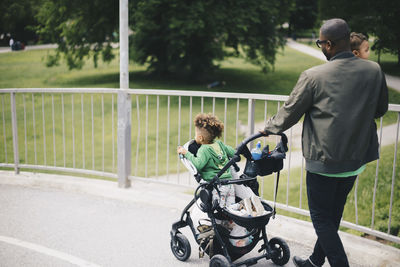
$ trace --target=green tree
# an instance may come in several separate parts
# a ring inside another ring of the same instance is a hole
[[[215,61],[222,60],[226,54],[224,48],[229,47],[233,48],[236,54],[243,56],[266,71],[273,66],[277,48],[284,43],[283,35],[279,28],[288,16],[287,8],[290,1],[273,1],[237,0],[215,1],[208,0],[200,1],[172,0],[149,0],[147,1],[133,1],[131,23],[134,34],[131,39],[133,48],[133,59],[141,64],[148,63],[150,70],[163,73],[181,71],[185,71],[197,75],[215,68]]]
[[[371,18],[373,22],[373,28],[371,32],[379,41],[379,47],[381,47],[384,52],[388,52],[392,54],[397,55],[398,60],[397,64],[400,68],[400,20],[399,16],[400,12],[400,1],[382,0],[380,1],[371,1],[371,8],[374,12],[374,16]]]
[[[41,37],[53,43],[58,43],[57,53],[48,57],[48,66],[58,64],[61,55],[63,55],[70,69],[83,67],[84,57],[92,57],[96,67],[100,55],[105,62],[113,59],[112,49],[111,45],[114,40],[113,33],[117,30],[119,12],[118,1],[110,1],[92,0],[88,1],[74,0],[45,0],[37,15],[40,25],[37,30]]]
[[[335,17],[339,17],[345,19],[348,23],[352,31],[360,32],[374,36],[378,43],[378,47],[380,50],[394,54],[398,56],[398,65],[400,65],[400,21],[399,17],[400,11],[400,1],[384,0],[379,1],[371,0],[355,0],[357,1],[340,0],[334,1],[320,0],[320,13],[321,19],[327,19]]]
[[[38,24],[34,16],[37,10],[43,0],[2,0],[0,3],[0,34],[3,38],[3,44],[11,37],[16,40],[26,43],[29,41],[35,41],[37,38],[35,31],[35,26]]]
[[[318,0],[295,0],[292,7],[290,12],[289,27],[289,35],[294,31],[295,32],[302,30],[306,30],[314,28],[318,15]]]
[[[226,48],[231,47],[236,54],[243,56],[266,71],[273,66],[277,49],[284,44],[284,39],[279,25],[288,20],[288,7],[291,0],[278,1],[270,0],[234,0],[218,1],[208,0],[198,1],[176,0],[131,0],[129,3],[130,27],[133,32],[130,37],[131,48],[130,53],[132,59],[141,64],[148,64],[150,71],[164,74],[171,72],[187,72],[197,76],[214,69],[218,60],[222,60],[227,55]],[[78,68],[82,66],[83,58],[93,56],[96,62],[98,55],[103,54],[103,60],[108,60],[112,54],[110,43],[114,32],[118,30],[118,1],[110,1],[90,0],[86,1],[66,0],[46,0],[38,16],[40,23],[39,33],[44,36],[59,44],[58,53],[50,58],[49,63],[55,65],[63,54],[70,68]]]

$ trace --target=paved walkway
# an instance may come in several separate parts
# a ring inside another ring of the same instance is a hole
[[[46,44],[42,45],[29,45],[25,46],[25,50],[13,51],[12,52],[10,47],[0,47],[0,53],[15,52],[19,52],[27,50],[31,50],[48,49],[52,49],[57,48],[57,45],[55,44]]]
[[[198,259],[197,247],[190,232],[185,228],[184,233],[190,241],[193,253],[187,262],[180,262],[174,258],[169,247],[169,232],[171,224],[180,217],[180,212],[192,197],[187,188],[134,180],[130,189],[119,189],[116,182],[46,174],[22,173],[18,176],[9,171],[0,171],[0,266],[123,266],[208,266],[209,258]],[[397,266],[400,261],[400,250],[377,242],[340,232],[351,266]],[[270,238],[277,236],[284,238],[289,244],[292,255],[309,256],[316,236],[310,223],[282,216],[278,216],[267,225],[267,231]],[[255,266],[274,266],[271,261],[262,260]],[[294,266],[291,260],[286,266]],[[254,256],[255,251],[246,256]]]
[[[321,51],[322,50],[315,49],[309,46],[302,44],[301,44],[290,39],[287,39],[287,45],[292,48],[309,55],[319,59],[323,61],[327,61],[325,56],[324,55]],[[400,77],[393,76],[391,75],[385,74],[386,80],[388,87],[390,87],[400,92]]]

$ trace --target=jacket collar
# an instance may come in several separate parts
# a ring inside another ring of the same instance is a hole
[[[338,53],[329,60],[332,61],[336,59],[341,59],[354,57],[354,54],[350,51],[342,51],[344,52],[340,52]]]

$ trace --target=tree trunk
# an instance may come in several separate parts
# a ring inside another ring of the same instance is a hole
[[[397,63],[399,67],[400,65],[400,48],[398,48],[398,63]]]
[[[380,66],[380,59],[381,53],[381,49],[378,49],[378,63]]]

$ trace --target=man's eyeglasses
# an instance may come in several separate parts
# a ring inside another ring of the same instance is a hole
[[[327,40],[322,40],[322,41],[318,39],[317,41],[316,39],[316,44],[318,48],[321,48],[321,44],[327,43],[329,41]]]

